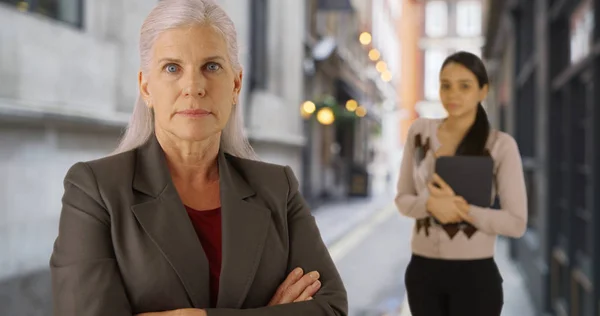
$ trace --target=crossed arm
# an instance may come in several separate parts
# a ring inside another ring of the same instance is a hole
[[[89,167],[82,163],[74,165],[66,176],[64,184],[65,189],[59,227],[59,233],[50,262],[52,278],[54,314],[62,316],[99,315],[133,316],[133,309],[127,297],[112,245],[110,217],[99,193],[98,186]],[[279,288],[267,306],[254,309],[230,309],[220,308],[194,309],[181,309],[159,313],[140,314],[146,316],[272,316],[279,315],[302,316],[306,315],[341,316],[347,315],[347,301],[345,289],[335,266],[321,238],[315,221],[298,189],[298,183],[290,168],[285,166],[284,171],[289,183],[289,191],[287,203],[290,250],[289,267],[290,275]],[[319,275],[316,279],[309,273],[296,275],[291,271],[297,267],[303,267],[308,271],[318,271]]]

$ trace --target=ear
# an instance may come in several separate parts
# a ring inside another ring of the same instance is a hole
[[[479,97],[481,103],[487,97],[489,90],[489,85],[487,84],[480,89],[480,95]]]
[[[233,98],[233,104],[239,104],[239,97],[242,86],[243,78],[243,72],[244,71],[240,70],[239,73],[234,76]]]
[[[138,74],[138,84],[140,93],[147,106],[151,108],[152,106],[150,100],[150,94],[148,90],[148,82],[146,76],[144,76],[143,72],[140,70]]]

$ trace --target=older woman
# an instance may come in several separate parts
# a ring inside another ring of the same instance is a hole
[[[290,168],[256,161],[252,150],[243,135],[237,106],[242,80],[242,73],[237,54],[236,33],[232,22],[222,9],[209,0],[170,0],[160,2],[147,18],[141,29],[141,70],[139,75],[140,96],[124,139],[114,155],[94,161],[75,164],[67,173],[59,231],[50,263],[56,316],[206,315],[215,316],[292,315],[347,315],[347,302],[344,286],[321,238],[313,217],[298,189],[298,183]]]

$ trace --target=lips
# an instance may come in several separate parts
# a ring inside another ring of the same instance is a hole
[[[178,111],[177,114],[190,117],[201,117],[206,116],[211,114],[211,112],[201,109],[188,109],[186,110]]]

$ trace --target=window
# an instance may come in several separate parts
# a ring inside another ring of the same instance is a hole
[[[14,5],[19,11],[37,13],[72,25],[81,28],[83,25],[83,0],[0,0],[0,2],[7,3]]]
[[[390,5],[391,14],[392,16],[395,20],[400,18],[401,17],[402,9],[402,2],[400,1],[396,1],[393,0],[388,2],[389,6]]]
[[[468,37],[473,36],[477,36],[481,35],[482,21],[482,10],[480,1],[458,1],[456,8],[456,31],[459,36],[463,36]]]
[[[439,100],[439,75],[441,68],[443,62],[446,57],[447,53],[445,51],[432,49],[425,52],[425,59],[424,88],[424,92],[426,100]]]
[[[594,13],[593,8],[590,4],[590,1],[583,1],[575,10],[570,19],[570,51],[571,63],[575,63],[586,57],[590,52],[593,45],[594,19]]]
[[[268,11],[267,0],[253,0],[251,8],[251,26],[250,61],[250,90],[262,89],[266,89],[268,81],[267,46],[268,26],[267,22],[268,18]]]
[[[447,35],[448,21],[448,9],[446,1],[430,1],[426,3],[425,16],[425,32],[428,37],[441,37]]]
[[[472,53],[476,55],[480,58],[482,58],[482,48],[478,46],[475,46],[469,45],[460,50]]]

